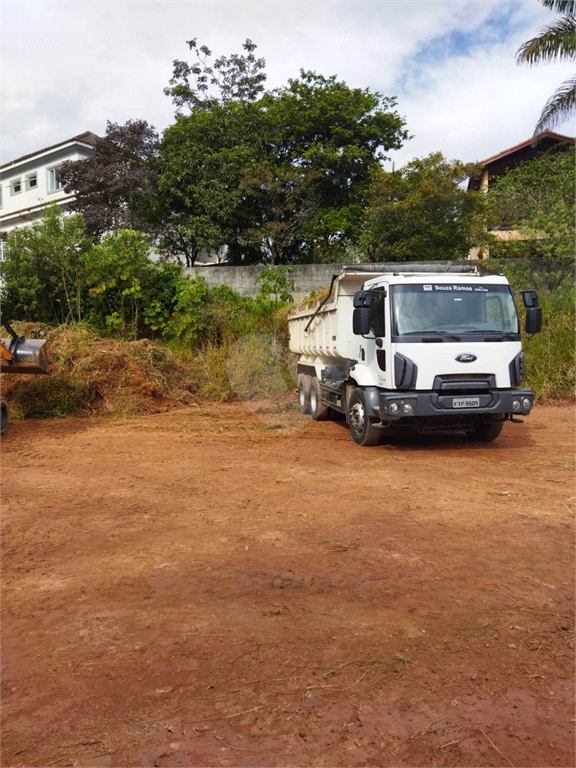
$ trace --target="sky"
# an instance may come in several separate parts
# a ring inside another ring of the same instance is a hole
[[[171,76],[173,59],[192,59],[185,41],[195,38],[218,55],[241,52],[246,37],[257,43],[257,55],[266,59],[267,87],[279,87],[302,68],[340,77],[350,86],[371,89],[398,99],[397,109],[412,137],[401,149],[389,153],[388,163],[400,167],[414,158],[440,151],[449,159],[476,162],[530,137],[542,108],[557,86],[573,72],[573,65],[567,63],[532,67],[516,65],[515,51],[557,15],[533,0],[208,0],[3,0],[1,164],[89,130],[102,136],[108,120],[122,124],[129,119],[145,119],[161,131],[174,121],[174,107],[163,91]],[[574,136],[574,122],[558,126],[557,131]]]

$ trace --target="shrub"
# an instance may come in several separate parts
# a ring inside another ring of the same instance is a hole
[[[227,357],[227,363],[226,368],[231,386],[238,396],[243,399],[252,399],[262,397],[274,397],[285,394],[295,388],[295,383],[292,378],[289,371],[284,347],[280,344],[276,343],[272,337],[261,334],[252,334],[241,339],[232,346]]]
[[[525,353],[525,369],[524,384],[533,389],[537,399],[573,397],[575,388],[575,342],[574,338],[575,316],[574,294],[575,282],[570,263],[551,259],[542,265],[549,268],[537,272],[528,265],[506,263],[490,259],[482,265],[487,271],[506,274],[514,291],[532,287],[538,291],[543,318],[542,333],[524,341],[523,346]],[[522,328],[524,324],[525,311],[521,301],[517,301]]]

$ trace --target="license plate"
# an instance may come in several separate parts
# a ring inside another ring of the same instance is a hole
[[[453,398],[453,402],[452,404],[454,408],[474,408],[480,406],[480,400],[477,396],[476,398]]]

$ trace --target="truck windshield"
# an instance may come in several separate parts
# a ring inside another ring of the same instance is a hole
[[[519,334],[519,326],[515,304],[509,286],[504,285],[420,284],[393,285],[393,314],[395,335],[424,334],[473,334],[477,333],[508,334]]]

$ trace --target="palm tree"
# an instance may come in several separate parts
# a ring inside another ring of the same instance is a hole
[[[517,62],[531,65],[546,62],[576,60],[576,0],[541,0],[544,6],[560,13],[561,17],[540,31],[538,36],[524,43],[517,52]],[[561,84],[545,105],[535,129],[535,135],[546,129],[551,128],[571,116],[576,110],[576,75]]]

